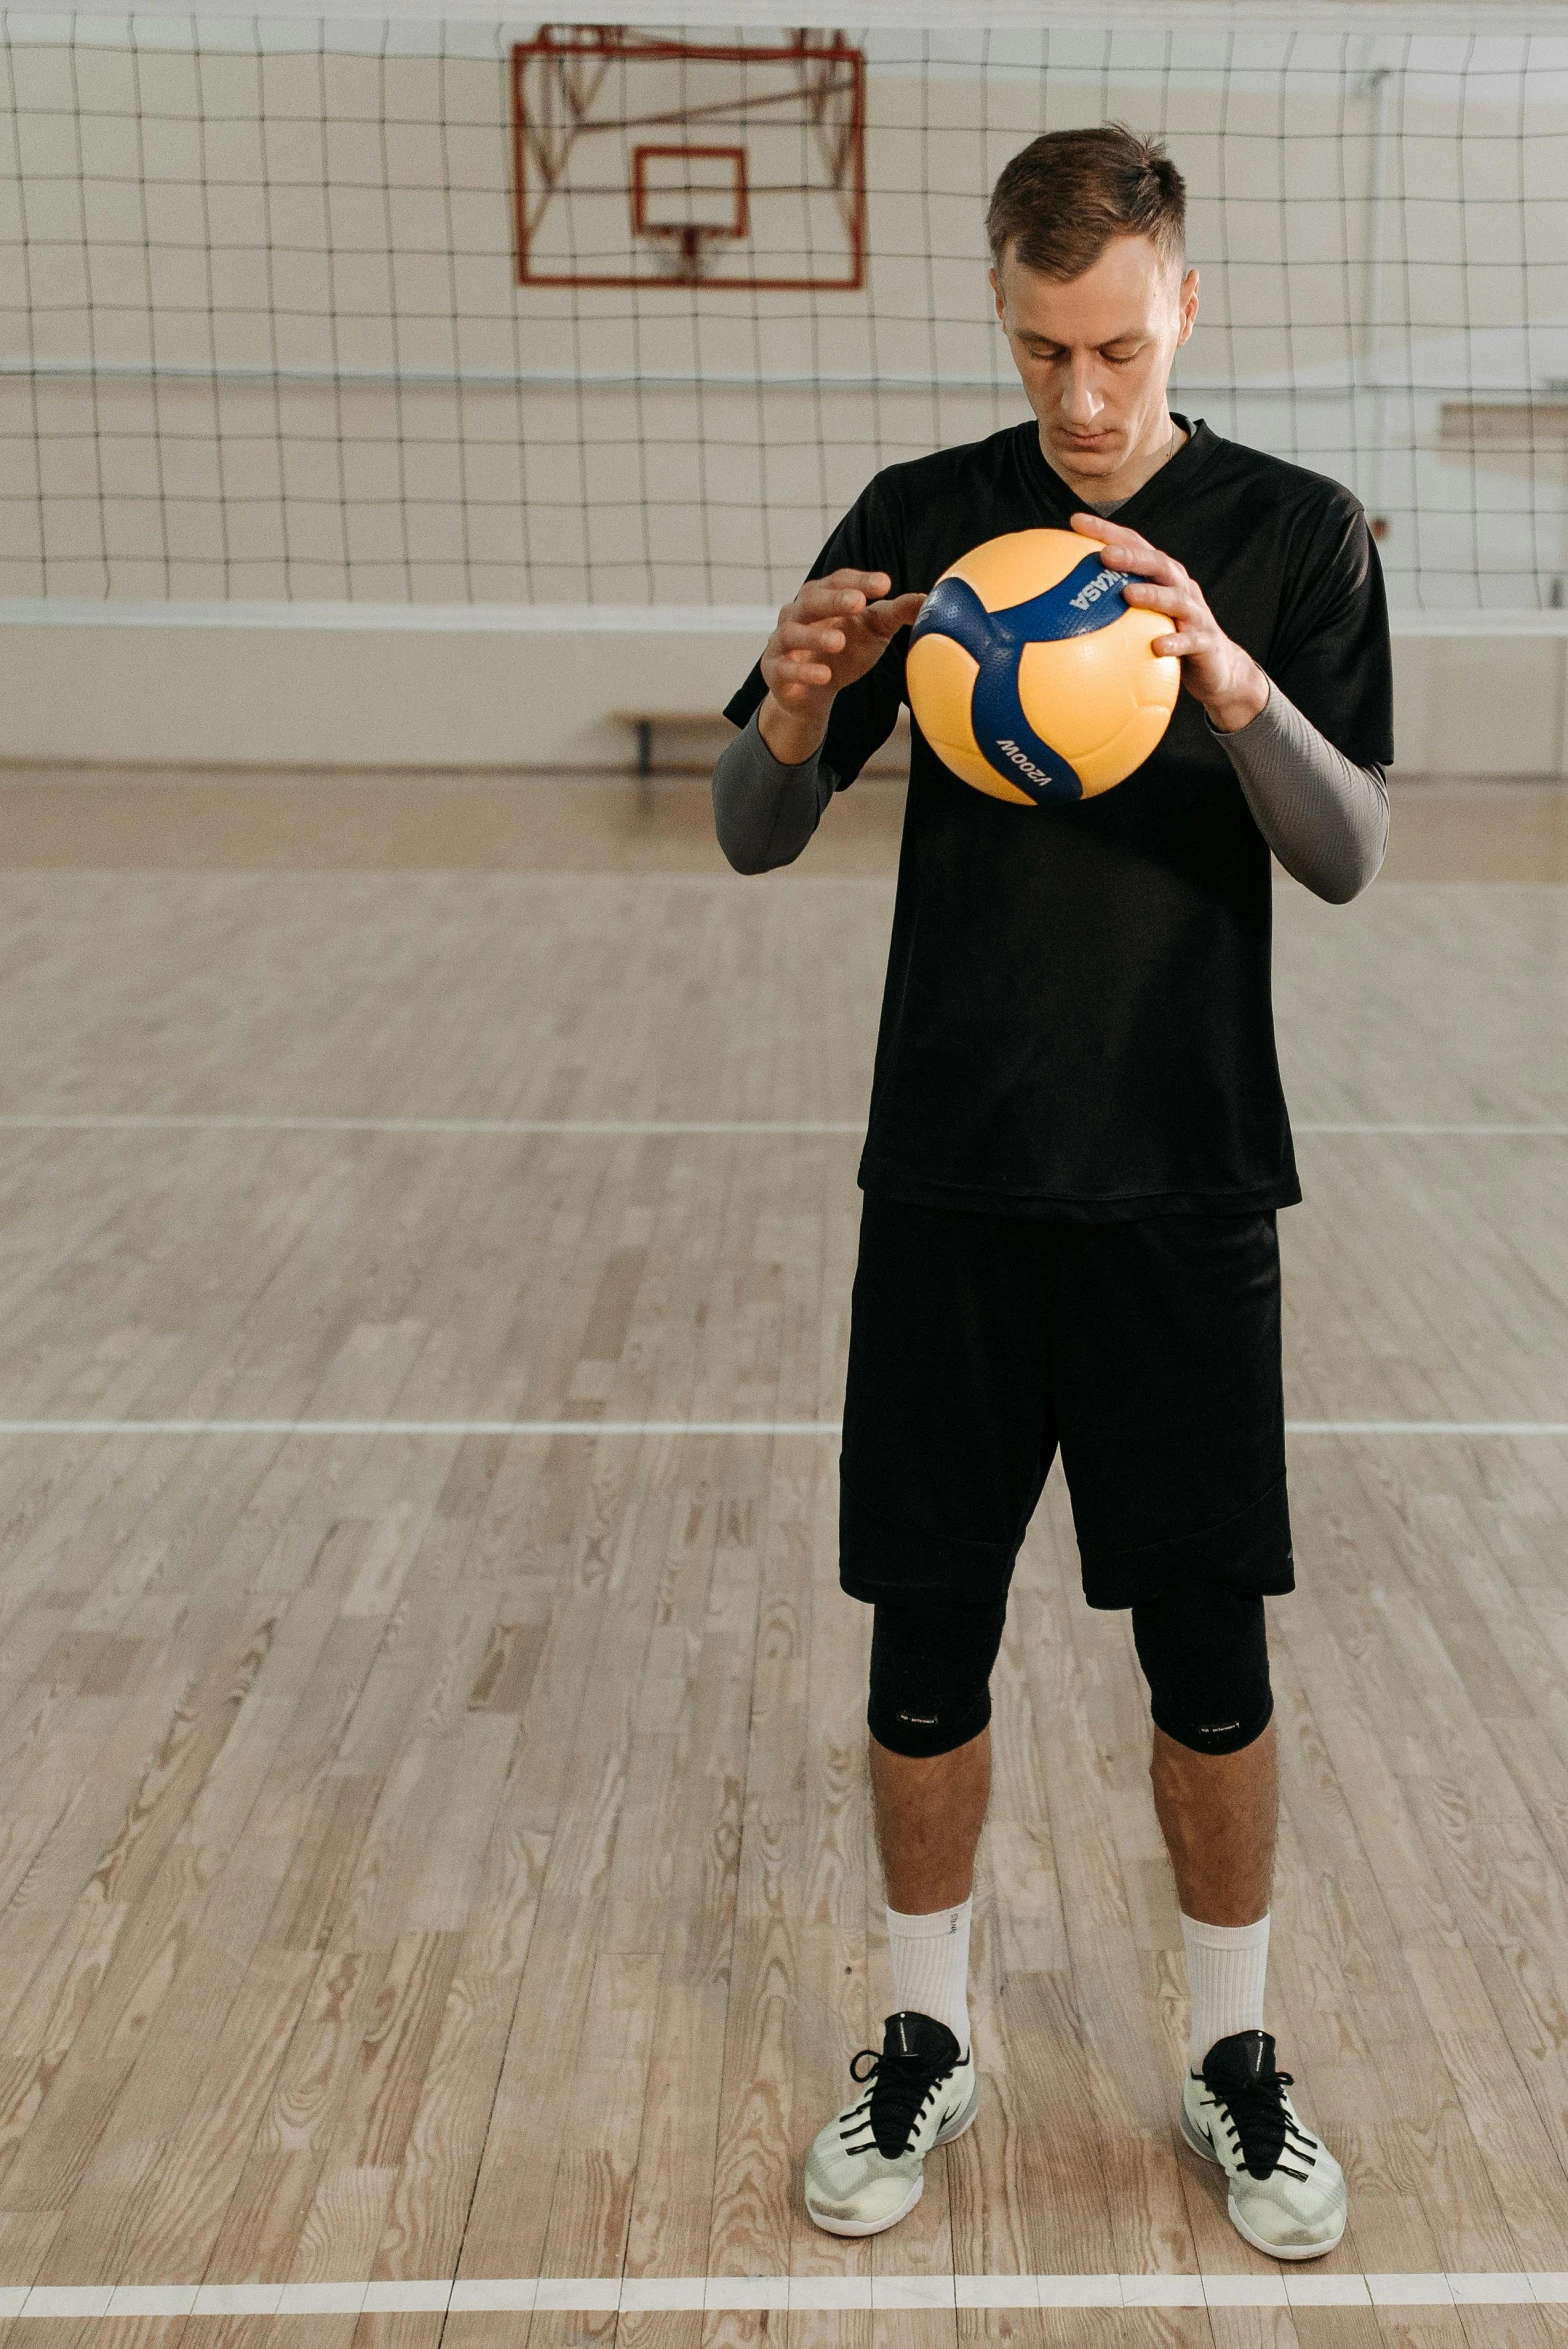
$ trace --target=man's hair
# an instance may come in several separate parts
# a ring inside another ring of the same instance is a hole
[[[1164,257],[1180,265],[1185,253],[1185,182],[1161,144],[1118,123],[1042,134],[1007,163],[996,182],[985,223],[994,263],[999,267],[1009,247],[1020,264],[1059,282],[1074,279],[1092,267],[1115,238],[1132,235],[1148,237]]]

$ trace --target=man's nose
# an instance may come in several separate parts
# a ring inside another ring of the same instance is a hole
[[[1084,360],[1070,363],[1064,374],[1061,403],[1064,420],[1078,428],[1093,426],[1104,408],[1104,398],[1094,380],[1091,362]]]

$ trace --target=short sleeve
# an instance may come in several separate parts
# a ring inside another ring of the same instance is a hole
[[[834,702],[822,755],[841,790],[851,784],[866,762],[892,733],[903,696],[909,630],[900,630],[869,674],[839,693]],[[806,579],[823,578],[839,568],[883,571],[890,576],[894,597],[903,592],[906,584],[903,537],[882,477],[874,479],[831,535],[807,573]],[[744,727],[767,694],[759,662],[726,706],[723,714],[738,727]]]
[[[1343,755],[1360,765],[1387,765],[1392,759],[1392,670],[1386,597],[1379,558],[1362,508],[1351,500],[1337,499],[1302,527],[1297,547],[1290,550],[1289,573],[1297,584],[1295,595],[1286,601],[1268,663],[1269,673],[1285,695]]]

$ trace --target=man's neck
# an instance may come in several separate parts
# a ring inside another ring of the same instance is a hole
[[[1040,445],[1045,461],[1086,505],[1102,506],[1122,503],[1134,496],[1169,460],[1184,443],[1186,436],[1173,420],[1167,408],[1162,408],[1161,416],[1133,453],[1114,473],[1081,477],[1053,458],[1041,430]]]

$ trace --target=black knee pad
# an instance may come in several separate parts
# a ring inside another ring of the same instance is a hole
[[[867,1725],[879,1743],[895,1753],[924,1759],[956,1749],[980,1733],[990,1721],[989,1678],[999,1650],[1006,1614],[1005,1598],[993,1605],[964,1607],[936,1602],[877,1602],[874,1608]]]
[[[1155,1724],[1177,1743],[1203,1754],[1231,1754],[1250,1744],[1266,1728],[1273,1711],[1263,1598],[1202,1582],[1166,1597],[1136,1605],[1131,1610],[1135,1646],[1151,1692],[1151,1711]]]

